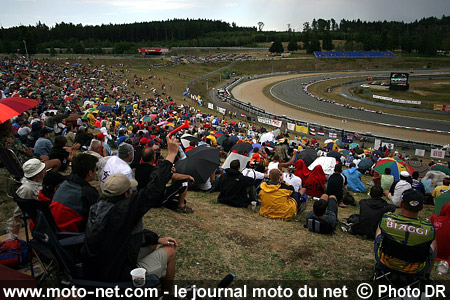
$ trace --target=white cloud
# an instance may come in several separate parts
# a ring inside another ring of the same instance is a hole
[[[227,2],[223,5],[226,7],[234,7],[238,5],[238,3],[236,2]]]
[[[181,9],[192,8],[201,6],[200,4],[194,1],[184,0],[179,0],[157,1],[153,1],[135,0],[127,1],[113,0],[106,3],[115,6],[127,8],[131,10],[139,12],[151,10],[176,10]]]

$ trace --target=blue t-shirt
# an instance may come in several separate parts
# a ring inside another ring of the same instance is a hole
[[[49,155],[50,151],[53,146],[52,140],[45,138],[42,137],[37,140],[33,149],[33,152],[35,156],[39,157],[42,155]]]

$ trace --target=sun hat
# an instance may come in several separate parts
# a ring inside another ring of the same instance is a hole
[[[36,157],[25,162],[22,167],[24,172],[24,177],[29,178],[31,178],[38,174],[43,170],[45,169],[45,164],[38,159]]]

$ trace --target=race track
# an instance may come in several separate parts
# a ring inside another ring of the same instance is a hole
[[[349,119],[373,123],[377,123],[383,125],[387,124],[434,130],[450,131],[450,121],[433,120],[396,115],[386,114],[381,114],[353,109],[346,108],[335,104],[316,100],[315,98],[310,96],[304,92],[301,83],[313,81],[321,80],[325,77],[323,76],[314,76],[297,79],[293,79],[281,82],[273,86],[270,91],[273,96],[279,100],[298,107],[304,109],[345,119]],[[346,73],[345,76],[389,76],[390,72],[380,73],[359,73]],[[342,74],[327,74],[327,77],[332,79],[342,77]],[[359,105],[364,107],[364,104]]]
[[[334,114],[339,106],[317,100],[304,94],[300,83],[305,82],[310,82],[313,78],[322,79],[326,77],[332,78],[346,76],[352,76],[375,75],[380,76],[390,74],[389,70],[382,72],[355,72],[303,74],[284,75],[271,77],[266,77],[244,82],[238,85],[231,90],[233,97],[241,101],[262,109],[269,113],[281,116],[286,115],[287,117],[306,122],[325,125],[352,132],[368,133],[369,132],[375,135],[405,140],[444,145],[450,142],[450,136],[449,134],[403,129],[390,126],[381,125],[381,121],[366,121],[365,119],[357,120],[352,114],[360,111],[345,109],[344,113],[341,117]],[[287,94],[292,93],[291,97],[280,98],[280,101],[275,101],[263,92],[266,87],[276,84],[282,86],[285,84],[291,85],[290,80],[295,81],[293,91],[288,92],[282,90],[293,88],[284,88],[274,87],[281,90],[279,93]],[[431,121],[433,125],[438,124],[438,128],[442,128],[447,131],[450,130],[450,123],[441,121]],[[388,124],[393,124],[398,117],[393,115],[388,115]],[[313,105],[310,111],[299,106],[303,102]],[[328,115],[321,112],[321,108],[324,103],[330,110]],[[417,127],[422,126],[422,119],[414,119],[415,125],[410,127]],[[380,114],[370,113],[372,117],[377,118]],[[292,101],[290,105],[284,104],[288,101]]]

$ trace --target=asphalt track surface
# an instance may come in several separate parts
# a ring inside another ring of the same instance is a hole
[[[360,121],[378,124],[387,125],[386,124],[416,128],[435,130],[450,131],[450,118],[446,116],[449,120],[434,120],[388,114],[381,114],[346,108],[338,105],[317,100],[304,92],[302,83],[307,83],[314,81],[322,80],[326,77],[331,79],[343,77],[370,76],[384,76],[389,77],[390,71],[380,72],[364,72],[329,73],[325,75],[313,75],[305,77],[292,79],[280,82],[274,85],[270,91],[273,96],[281,101],[300,108],[314,112],[325,114],[344,119]],[[416,72],[412,75],[429,74],[442,74],[442,71],[422,71]],[[361,102],[361,106],[365,106]]]

